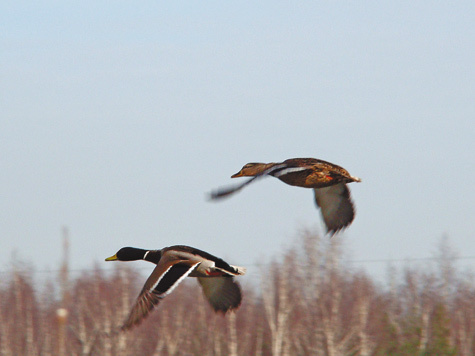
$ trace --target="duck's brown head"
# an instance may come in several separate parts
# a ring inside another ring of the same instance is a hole
[[[234,178],[246,176],[254,176],[262,172],[268,168],[272,165],[274,165],[272,163],[268,164],[262,163],[247,163],[247,164],[243,166],[241,170],[237,173],[231,176],[231,178]]]

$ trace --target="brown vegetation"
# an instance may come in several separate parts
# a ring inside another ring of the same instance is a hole
[[[32,279],[35,273],[27,268],[15,268],[4,274],[0,286],[0,356],[98,355],[105,356],[148,355],[152,356],[227,355],[233,356],[266,355],[367,356],[448,355],[475,356],[475,283],[471,276],[457,273],[446,247],[441,248],[439,268],[422,270],[408,267],[400,276],[395,272],[391,275],[390,287],[384,288],[363,272],[341,265],[342,249],[337,239],[321,239],[314,234],[304,233],[295,247],[262,268],[260,282],[255,284],[243,283],[244,300],[239,310],[224,317],[213,312],[204,300],[197,283],[182,283],[170,297],[166,298],[142,325],[127,332],[117,332],[140,288],[144,278],[126,265],[118,265],[113,273],[106,273],[97,267],[69,282],[65,291],[64,271],[61,279],[63,288],[51,282],[42,288]]]

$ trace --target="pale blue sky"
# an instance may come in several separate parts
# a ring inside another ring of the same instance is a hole
[[[215,204],[204,198],[213,188],[237,182],[228,178],[249,161],[279,161],[294,157],[315,157],[339,164],[364,181],[350,186],[357,209],[356,219],[343,236],[353,259],[362,260],[431,257],[444,233],[461,256],[475,256],[475,190],[470,179],[475,176],[475,3],[471,1],[445,2],[421,1],[317,1],[285,2],[281,1],[115,2],[8,1],[0,3],[0,186],[1,271],[7,269],[13,254],[40,269],[56,269],[61,258],[61,226],[70,228],[72,269],[88,268],[125,245],[156,249],[178,243],[199,247],[237,264],[251,264],[274,256],[291,243],[301,228],[322,229],[311,191],[288,186],[271,178],[254,183],[233,198]],[[378,272],[384,265],[367,265],[369,272]],[[474,259],[464,262],[473,271]]]

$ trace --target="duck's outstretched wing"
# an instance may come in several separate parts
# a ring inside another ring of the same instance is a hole
[[[121,328],[123,331],[141,323],[144,318],[146,318],[151,311],[159,301],[172,292],[174,288],[198,266],[201,262],[185,263],[179,261],[163,260],[162,258],[146,282],[133,307],[127,319]]]
[[[314,189],[316,205],[321,209],[321,213],[328,232],[331,235],[348,226],[353,221],[355,214],[355,210],[351,198],[349,189],[345,183],[340,183],[335,185],[327,187]]]
[[[228,196],[237,192],[252,182],[256,179],[263,176],[264,175],[257,175],[240,184],[218,188],[217,190],[212,191],[209,195],[209,199],[212,200],[217,200]]]
[[[220,277],[197,277],[205,296],[212,307],[217,312],[221,312],[224,314],[230,310],[238,308],[242,299],[241,289],[238,283],[230,276],[224,276]]]
[[[257,174],[246,181],[240,184],[224,187],[218,188],[217,190],[213,191],[208,195],[211,200],[217,200],[224,197],[228,196],[237,192],[255,180],[269,175],[273,175],[277,172],[284,169],[288,168],[287,164],[282,163],[271,167],[263,172]]]

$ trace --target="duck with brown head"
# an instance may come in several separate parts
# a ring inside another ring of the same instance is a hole
[[[353,182],[361,182],[360,178],[350,175],[348,171],[342,167],[326,161],[312,158],[295,158],[288,159],[280,163],[249,163],[243,166],[241,170],[230,177],[232,178],[243,177],[252,177],[239,185],[221,188],[211,193],[211,199],[216,200],[234,193],[240,190],[258,178],[266,176],[272,176],[277,178],[285,183],[290,185],[313,189],[317,207],[321,210],[322,216],[328,232],[331,235],[345,228],[353,221],[355,213],[354,207],[347,184]]]

